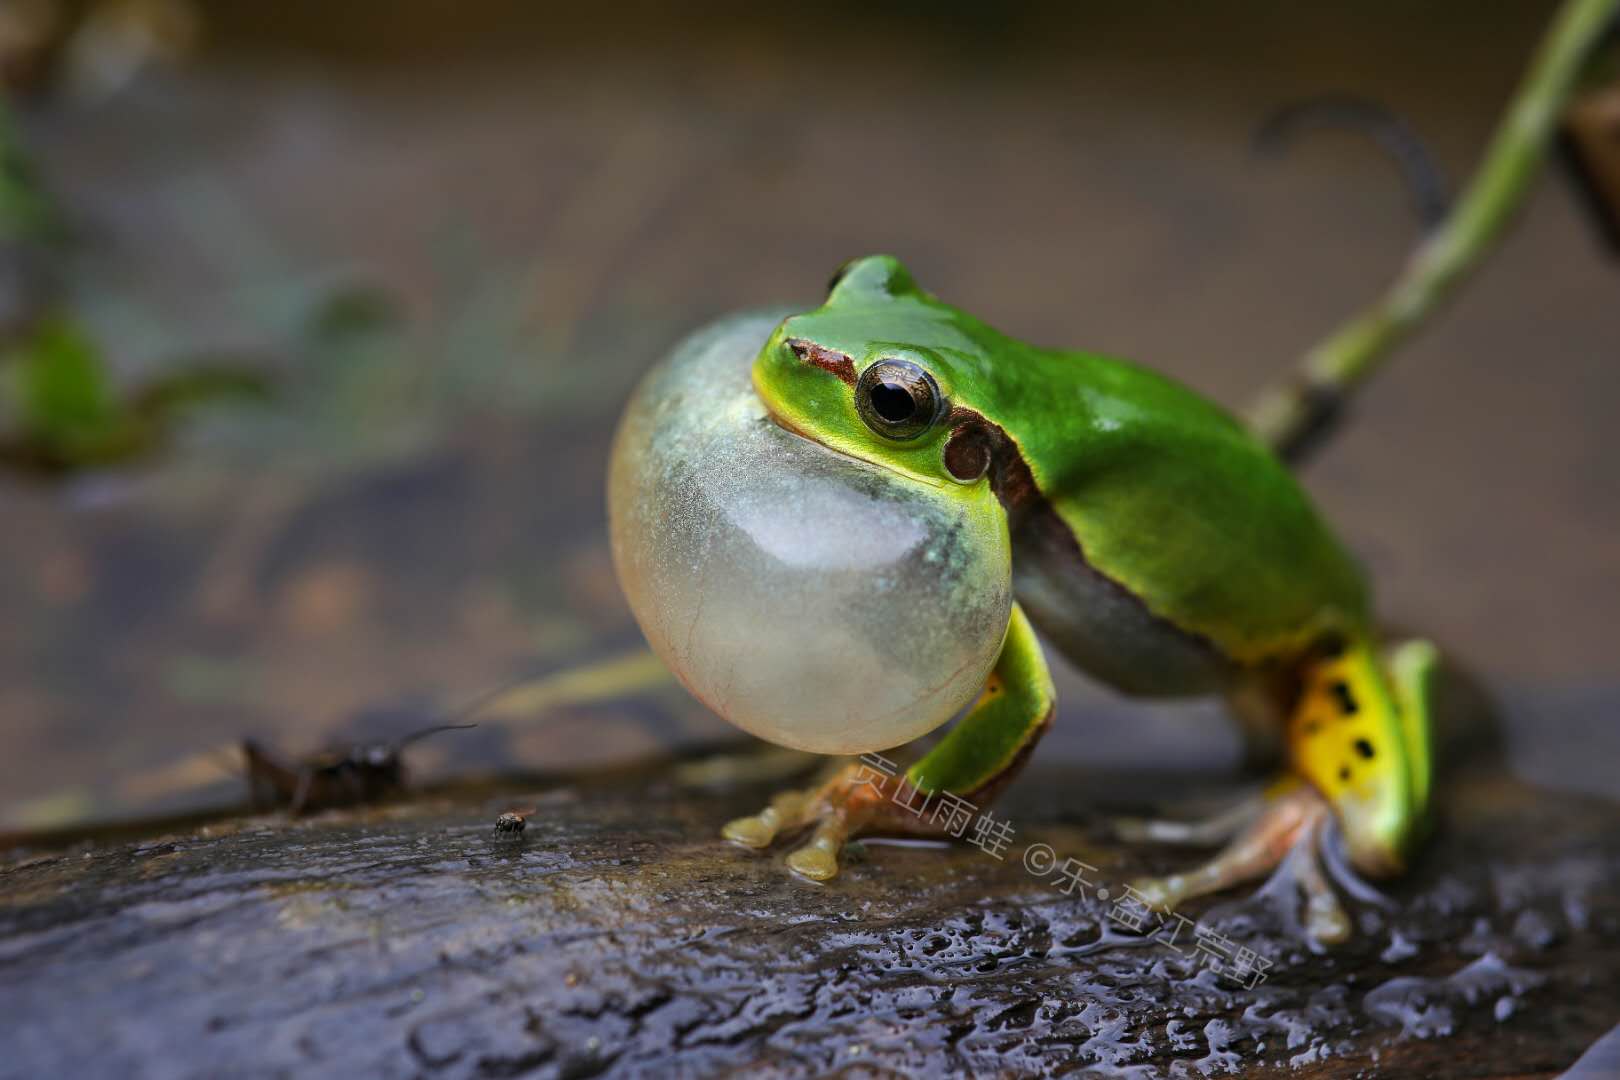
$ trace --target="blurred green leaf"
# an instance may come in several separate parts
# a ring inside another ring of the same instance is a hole
[[[97,348],[80,326],[65,316],[55,315],[42,319],[9,359],[17,366],[17,423],[30,440],[68,451],[102,439],[119,423],[120,411],[108,372]]]
[[[52,314],[38,321],[26,337],[0,358],[0,399],[7,407],[8,431],[0,434],[0,458],[43,472],[68,471],[135,458],[162,446],[178,416],[194,407],[228,401],[261,401],[269,397],[268,379],[248,367],[198,364],[142,384],[128,397],[119,391],[98,347],[80,324],[64,314]]]

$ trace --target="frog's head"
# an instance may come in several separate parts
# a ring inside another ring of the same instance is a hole
[[[852,263],[820,310],[777,323],[774,315],[739,315],[696,334],[646,376],[628,404],[616,437],[610,470],[610,532],[618,578],[651,645],[692,692],[731,723],[773,742],[819,753],[856,754],[899,746],[944,724],[979,695],[1003,645],[1012,606],[1010,524],[990,485],[953,483],[939,472],[947,397],[958,376],[930,368],[942,341],[928,335],[924,298],[892,259]],[[891,378],[916,407],[903,411],[882,391],[860,408],[875,413],[870,429],[854,403],[854,385],[878,358],[917,366]]]
[[[990,469],[999,432],[974,412],[953,401],[953,390],[988,371],[983,336],[992,331],[920,289],[907,269],[892,256],[874,255],[850,261],[834,276],[822,307],[784,320],[766,343],[753,367],[753,384],[775,420],[788,429],[835,450],[943,489],[977,483]]]

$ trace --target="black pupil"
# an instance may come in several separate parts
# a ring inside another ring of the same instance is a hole
[[[900,423],[911,419],[916,411],[916,403],[910,392],[902,385],[891,382],[880,382],[871,387],[870,398],[872,407],[878,416],[891,423]]]

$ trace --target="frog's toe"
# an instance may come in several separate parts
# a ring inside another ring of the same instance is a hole
[[[1248,823],[1221,852],[1197,868],[1185,873],[1146,879],[1132,885],[1138,891],[1170,909],[1188,899],[1217,892],[1263,876],[1279,866],[1301,834],[1328,813],[1326,805],[1316,793],[1301,784],[1269,798],[1258,812],[1250,814]]]
[[[811,797],[809,793],[800,791],[788,791],[777,795],[760,814],[733,819],[722,828],[722,836],[726,839],[752,849],[762,849],[769,846],[782,831],[796,829],[806,823],[806,813]]]
[[[839,871],[839,854],[848,836],[848,829],[840,821],[825,821],[817,829],[811,840],[788,856],[787,863],[792,871],[812,881],[826,881],[836,876]]]
[[[769,846],[776,834],[777,827],[762,814],[731,820],[722,829],[722,836],[728,840],[748,848],[761,849]]]
[[[1312,940],[1325,945],[1338,945],[1349,939],[1352,927],[1349,915],[1338,897],[1326,883],[1319,880],[1314,883],[1302,876],[1295,880],[1305,897],[1304,918],[1304,932]],[[1308,857],[1314,863],[1315,855],[1311,852]]]
[[[1314,790],[1301,784],[1269,798],[1264,807],[1225,849],[1202,865],[1188,872],[1138,880],[1130,885],[1147,906],[1169,911],[1192,898],[1217,892],[1263,877],[1281,868],[1280,876],[1297,889],[1303,903],[1301,931],[1313,941],[1329,946],[1346,940],[1352,930],[1349,917],[1323,870],[1317,850],[1321,829],[1330,819],[1329,807]]]
[[[1255,820],[1264,811],[1265,801],[1263,795],[1257,794],[1207,819],[1186,821],[1154,818],[1116,817],[1110,823],[1115,837],[1126,843],[1147,843],[1207,847],[1212,847],[1227,842]]]
[[[1179,874],[1170,876],[1142,878],[1129,883],[1129,887],[1147,907],[1167,911],[1174,910],[1186,897],[1186,891]]]
[[[1337,945],[1349,939],[1352,929],[1350,917],[1324,871],[1320,852],[1328,820],[1324,817],[1317,820],[1299,836],[1279,872],[1279,886],[1293,885],[1303,902],[1303,931],[1311,940],[1324,945]]]
[[[888,805],[873,798],[868,790],[850,788],[835,780],[814,800],[811,812],[817,822],[810,840],[787,856],[787,864],[794,873],[813,881],[826,881],[836,876],[840,868],[839,856],[848,841],[866,831],[914,832],[888,810]]]
[[[733,820],[722,828],[724,838],[753,850],[767,848],[778,839],[812,825],[815,831],[807,842],[788,856],[787,865],[794,873],[816,882],[834,878],[839,870],[839,857],[845,843],[865,831],[917,832],[928,827],[882,798],[880,790],[863,778],[864,772],[857,764],[840,768],[817,789],[779,793],[761,813]]]

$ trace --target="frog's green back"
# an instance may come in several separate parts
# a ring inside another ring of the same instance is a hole
[[[1324,628],[1360,626],[1367,604],[1362,576],[1287,469],[1224,410],[1168,378],[1130,363],[1090,354],[1042,349],[1019,342],[917,289],[902,266],[884,256],[856,262],[821,310],[792,320],[795,328],[832,348],[843,348],[862,369],[891,345],[925,355],[953,405],[969,407],[1004,429],[1017,445],[1040,490],[1072,529],[1090,566],[1131,590],[1153,613],[1217,643],[1229,656],[1246,661],[1299,646]]]
[[[1029,435],[1025,450],[1042,491],[1073,530],[1089,563],[1140,596],[1152,611],[1217,642],[1228,654],[1245,661],[1300,645],[1324,629],[1360,626],[1367,604],[1362,576],[1288,470],[1225,412],[1185,388],[1143,368],[1095,356],[1047,352],[1035,360],[1053,371],[1054,390],[1040,406],[1046,420]],[[1054,459],[1064,446],[1080,450]],[[1040,461],[1057,461],[1056,467],[1040,468]]]

